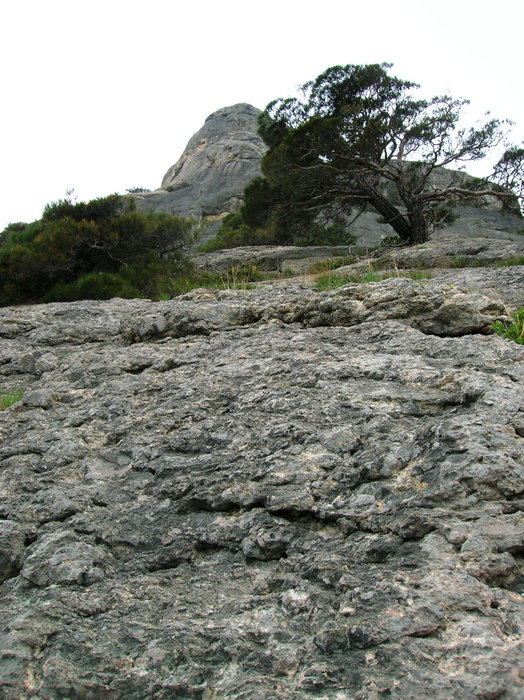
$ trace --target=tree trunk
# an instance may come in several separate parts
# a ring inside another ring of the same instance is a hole
[[[412,225],[409,219],[396,207],[373,187],[368,187],[366,193],[368,195],[370,203],[384,219],[386,223],[390,225],[401,239],[407,243],[413,243]]]
[[[429,238],[428,224],[422,208],[417,202],[409,209],[408,214],[411,225],[411,238],[413,244],[418,244],[426,242]]]
[[[400,197],[406,206],[407,213],[403,213],[385,197],[381,193],[365,176],[357,176],[355,179],[361,189],[364,196],[404,242],[408,244],[417,244],[425,242],[429,239],[429,229],[423,206],[417,197],[411,196],[402,186],[398,185]]]

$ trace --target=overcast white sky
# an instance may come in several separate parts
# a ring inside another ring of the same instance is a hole
[[[71,188],[82,201],[135,187],[158,188],[165,171],[178,159],[190,137],[217,108],[245,101],[262,108],[273,98],[289,96],[295,87],[335,64],[393,62],[395,75],[420,83],[422,96],[446,93],[472,100],[471,117],[481,117],[485,111],[517,122],[513,139],[520,143],[524,138],[522,63],[522,34],[524,10],[523,0],[440,0],[426,3],[421,0],[262,0],[252,3],[245,0],[3,0],[0,7],[0,121],[0,231],[10,222],[38,219],[45,204],[63,198]]]

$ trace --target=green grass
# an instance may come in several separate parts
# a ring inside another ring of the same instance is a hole
[[[524,265],[524,256],[511,256],[505,260],[495,263],[495,267],[502,267],[517,266]]]
[[[318,273],[327,272],[343,266],[355,263],[357,260],[356,256],[343,256],[341,257],[336,257],[318,261],[313,264],[309,269],[309,272],[313,274]]]
[[[493,328],[494,332],[503,337],[520,344],[524,345],[524,307],[521,307],[518,311],[511,316],[512,320],[511,322],[502,322],[498,321],[493,324]]]
[[[452,258],[449,265],[452,268],[462,268],[466,267],[466,262],[464,257],[460,255],[459,255]]]
[[[21,400],[24,392],[22,389],[10,392],[5,392],[0,395],[0,410],[3,410]]]
[[[416,280],[428,279],[429,275],[427,271],[421,270],[396,271],[382,272],[375,272],[371,270],[358,274],[327,273],[317,278],[315,286],[318,291],[324,291],[337,288],[345,285],[349,283],[375,283],[387,279],[395,277],[409,278]]]

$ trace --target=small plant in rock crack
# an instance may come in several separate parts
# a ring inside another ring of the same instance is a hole
[[[512,314],[512,322],[504,322],[496,321],[493,325],[493,329],[495,333],[524,346],[524,307],[521,307],[516,313]]]
[[[21,400],[24,393],[22,389],[10,392],[5,392],[0,394],[0,410],[3,410],[14,404]]]

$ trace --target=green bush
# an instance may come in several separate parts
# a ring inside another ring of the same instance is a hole
[[[519,266],[524,265],[524,256],[510,256],[510,257],[495,264],[496,267],[502,267]]]
[[[318,261],[309,268],[309,272],[313,274],[331,271],[343,266],[352,264],[357,261],[357,256],[346,256],[336,257]]]
[[[142,262],[134,265],[123,266],[114,272],[93,272],[82,276],[73,282],[57,284],[43,296],[42,302],[55,302],[74,301],[84,299],[95,299],[102,300],[116,297],[127,298],[147,298],[155,300],[171,298],[187,291],[199,285],[191,263],[182,259],[161,261],[151,255]]]
[[[303,226],[299,229],[283,231],[275,226],[271,221],[267,221],[264,226],[256,226],[246,223],[243,208],[240,213],[230,214],[224,218],[215,238],[209,241],[200,248],[201,252],[211,252],[218,249],[262,245],[330,246],[339,245],[353,245],[356,241],[356,237],[350,233],[343,221],[335,220],[325,225],[315,223],[308,227]]]
[[[59,283],[43,296],[41,301],[46,302],[56,301],[57,302],[66,302],[88,299],[99,299],[97,300],[110,299],[115,297],[128,298],[137,298],[143,296],[138,289],[134,288],[131,284],[117,273],[99,272],[93,272],[78,278],[75,282],[69,283]]]
[[[326,225],[316,223],[307,228],[301,233],[294,236],[293,244],[299,246],[323,246],[354,245],[357,239],[355,235],[351,233],[344,222],[340,220],[336,220]]]
[[[198,249],[202,252],[210,252],[220,249],[226,249],[244,246],[269,245],[277,243],[274,233],[270,228],[253,228],[244,223],[242,216],[238,213],[225,216],[215,237],[207,242]]]
[[[389,236],[384,236],[381,240],[381,245],[384,246],[396,246],[403,245],[403,241],[399,236],[395,235],[387,235]]]
[[[184,246],[193,240],[195,228],[193,222],[163,213],[144,213],[136,211],[134,198],[115,194],[107,197],[79,203],[63,200],[46,206],[41,220],[28,224],[10,224],[0,237],[0,303],[4,304],[53,298],[71,295],[75,298],[107,298],[108,294],[123,296],[134,295],[141,288],[123,276],[120,282],[114,276],[122,276],[121,269],[164,259],[180,259]],[[107,273],[113,277],[101,275],[97,273]],[[77,296],[89,293],[89,297]]]
[[[521,307],[516,313],[512,314],[512,321],[508,322],[502,322],[498,321],[493,324],[493,329],[495,333],[524,346],[524,307]]]

